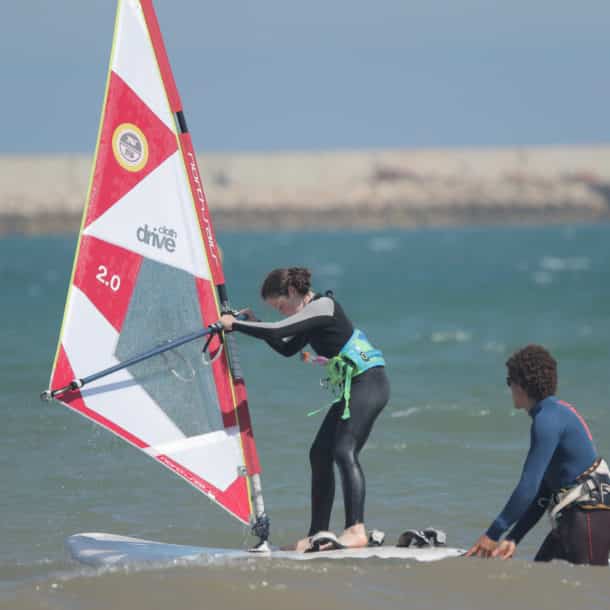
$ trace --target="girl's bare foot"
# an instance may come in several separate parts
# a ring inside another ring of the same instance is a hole
[[[338,537],[338,541],[345,546],[351,548],[355,548],[366,547],[368,544],[368,538],[364,524],[358,523],[344,530],[344,532]]]
[[[307,537],[302,539],[301,539],[294,545],[293,549],[298,552],[304,552],[310,548],[311,546],[311,537]]]

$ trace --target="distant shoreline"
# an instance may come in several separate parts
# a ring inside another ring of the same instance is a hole
[[[591,147],[557,147],[514,149],[414,150],[347,151],[310,153],[211,154],[199,156],[199,163],[214,223],[217,229],[286,229],[416,227],[497,224],[526,224],[610,221],[610,146]],[[0,156],[0,235],[65,233],[78,231],[88,184],[91,158],[85,155],[59,155],[55,156]]]
[[[361,211],[346,222],[344,210],[330,210],[316,216],[306,212],[292,211],[287,214],[282,210],[235,212],[216,211],[211,215],[216,231],[269,231],[322,230],[403,229],[508,225],[515,226],[555,225],[564,224],[610,222],[610,215],[587,215],[574,210],[541,210],[537,212],[519,210],[483,213],[478,210],[471,212],[464,210],[438,210],[431,214],[421,213],[404,215],[398,210],[386,210],[381,214],[366,214]],[[81,215],[51,214],[30,217],[18,216],[0,216],[0,238],[13,235],[35,236],[42,235],[77,234],[80,228]]]

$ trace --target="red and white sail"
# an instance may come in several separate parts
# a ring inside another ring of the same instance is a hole
[[[106,92],[91,179],[57,353],[51,377],[51,389],[116,364],[164,342],[195,331],[218,320],[220,313],[218,290],[224,282],[220,257],[190,137],[151,0],[119,0]],[[234,379],[224,350],[211,364],[202,361],[200,341],[182,346],[62,395],[59,401],[131,443],[185,479],[244,523],[251,522],[253,514],[249,477],[259,472],[243,381]],[[219,338],[213,338],[211,353],[219,349]]]

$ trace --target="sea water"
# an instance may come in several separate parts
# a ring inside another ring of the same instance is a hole
[[[312,270],[315,290],[332,290],[352,319],[386,355],[392,397],[360,457],[367,479],[366,525],[384,530],[390,543],[405,529],[431,526],[444,529],[452,546],[470,546],[502,508],[517,481],[529,442],[529,417],[512,407],[504,363],[511,352],[532,341],[547,346],[559,361],[559,396],[575,404],[590,424],[600,453],[610,457],[610,225],[596,225],[335,232],[219,232],[229,293],[234,307],[252,307],[261,319],[276,319],[260,300],[259,286],[266,273],[277,266],[307,266]],[[58,404],[39,402],[38,393],[47,387],[72,266],[76,236],[10,237],[0,240],[0,311],[2,322],[0,359],[1,467],[0,609],[228,608],[405,608],[422,610],[607,607],[610,596],[609,572],[601,568],[532,564],[532,559],[549,526],[545,517],[520,545],[515,559],[509,562],[457,559],[429,565],[384,561],[350,562],[179,564],[97,571],[70,562],[64,550],[64,538],[79,531],[103,531],[184,544],[245,547],[250,541],[247,530],[193,489],[135,449]],[[273,543],[286,544],[306,534],[309,517],[308,448],[324,415],[308,417],[306,413],[331,401],[319,382],[322,369],[277,355],[262,342],[238,336],[261,463],[266,506],[271,518]],[[339,484],[331,527],[339,531],[344,523]]]

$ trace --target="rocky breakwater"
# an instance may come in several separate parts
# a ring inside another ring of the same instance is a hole
[[[545,223],[610,220],[610,146],[549,148],[345,151],[311,153],[207,154],[198,160],[216,227],[234,229],[379,227],[514,223]],[[64,155],[49,157],[0,156],[0,234],[70,232],[78,230],[87,188],[91,159],[87,156]]]

